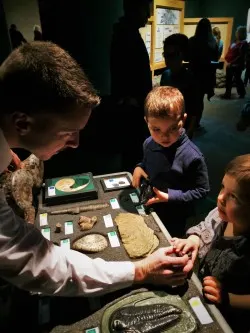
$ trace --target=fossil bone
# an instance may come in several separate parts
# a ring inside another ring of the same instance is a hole
[[[79,206],[66,209],[61,210],[49,211],[48,213],[52,215],[69,214],[78,214],[82,212],[98,210],[110,207],[111,206],[107,203],[102,203],[104,204],[94,204],[82,206]]]

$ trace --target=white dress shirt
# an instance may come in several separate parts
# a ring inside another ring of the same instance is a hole
[[[130,286],[134,279],[135,268],[133,262],[107,262],[99,258],[95,259],[91,259],[87,256],[74,250],[67,250],[55,245],[43,237],[40,231],[34,226],[25,222],[24,220],[14,214],[6,201],[3,189],[0,186],[0,277],[22,289],[49,295],[62,296],[91,296],[94,294],[103,294],[112,291]],[[11,156],[10,149],[0,129],[0,172],[6,169],[11,160]]]

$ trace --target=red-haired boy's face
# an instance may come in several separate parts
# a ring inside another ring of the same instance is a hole
[[[183,128],[183,119],[162,118],[148,117],[146,120],[150,133],[154,141],[159,144],[163,147],[169,147],[176,142],[179,138],[181,133],[181,129]],[[184,120],[186,117],[186,115],[184,115]]]

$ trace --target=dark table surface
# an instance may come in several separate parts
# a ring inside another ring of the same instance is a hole
[[[104,215],[111,214],[113,221],[119,212],[129,212],[137,214],[135,206],[130,198],[129,194],[136,191],[132,188],[128,188],[109,192],[104,192],[100,180],[104,177],[112,177],[124,175],[131,177],[129,173],[119,173],[94,177],[95,184],[98,189],[98,199],[84,202],[50,207],[46,207],[40,202],[36,224],[39,229],[39,214],[51,210],[57,210],[82,205],[98,203],[107,203],[112,198],[117,198],[120,205],[120,209],[113,209],[110,207],[105,209],[83,213],[80,215],[90,216],[97,215],[98,221],[92,230],[86,232],[80,231],[78,224],[79,215],[72,215],[68,214],[58,215],[48,215],[48,224],[51,229],[51,240],[59,245],[61,239],[69,238],[71,243],[77,238],[87,233],[91,233],[96,232],[105,235],[109,232],[114,230],[119,234],[116,225],[110,228],[106,228],[103,219]],[[119,299],[125,297],[130,294],[148,290],[158,290],[152,286],[143,286],[143,288],[137,288],[133,287],[111,293],[100,297],[86,298],[75,298],[49,297],[50,302],[51,318],[46,327],[45,332],[61,333],[70,332],[85,332],[87,328],[99,327],[104,310]],[[206,304],[202,296],[200,283],[195,274],[193,274],[187,285],[182,288],[163,288],[167,293],[180,295],[189,308],[197,322],[198,332],[232,332],[222,316],[215,306]],[[159,239],[160,243],[159,247],[169,246],[168,240],[170,236],[166,229],[155,213],[143,216],[146,223],[155,233]],[[189,304],[188,300],[194,296],[199,296],[213,320],[211,324],[201,325]],[[103,251],[99,253],[88,255],[93,258],[100,257],[105,260],[112,261],[120,261],[131,260],[128,256],[120,240],[121,247],[113,248],[109,246]],[[69,235],[65,235],[63,227],[61,233],[54,233],[57,222],[63,225],[67,221],[73,221],[74,234]]]

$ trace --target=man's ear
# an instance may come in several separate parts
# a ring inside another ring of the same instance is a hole
[[[12,120],[14,127],[18,133],[19,135],[23,136],[28,134],[31,130],[31,128],[33,123],[33,119],[28,115],[24,113],[20,112],[15,112],[12,116]]]
[[[148,122],[146,116],[144,116],[144,119],[147,124]]]
[[[185,123],[187,118],[187,114],[185,112],[182,118],[183,126]]]

